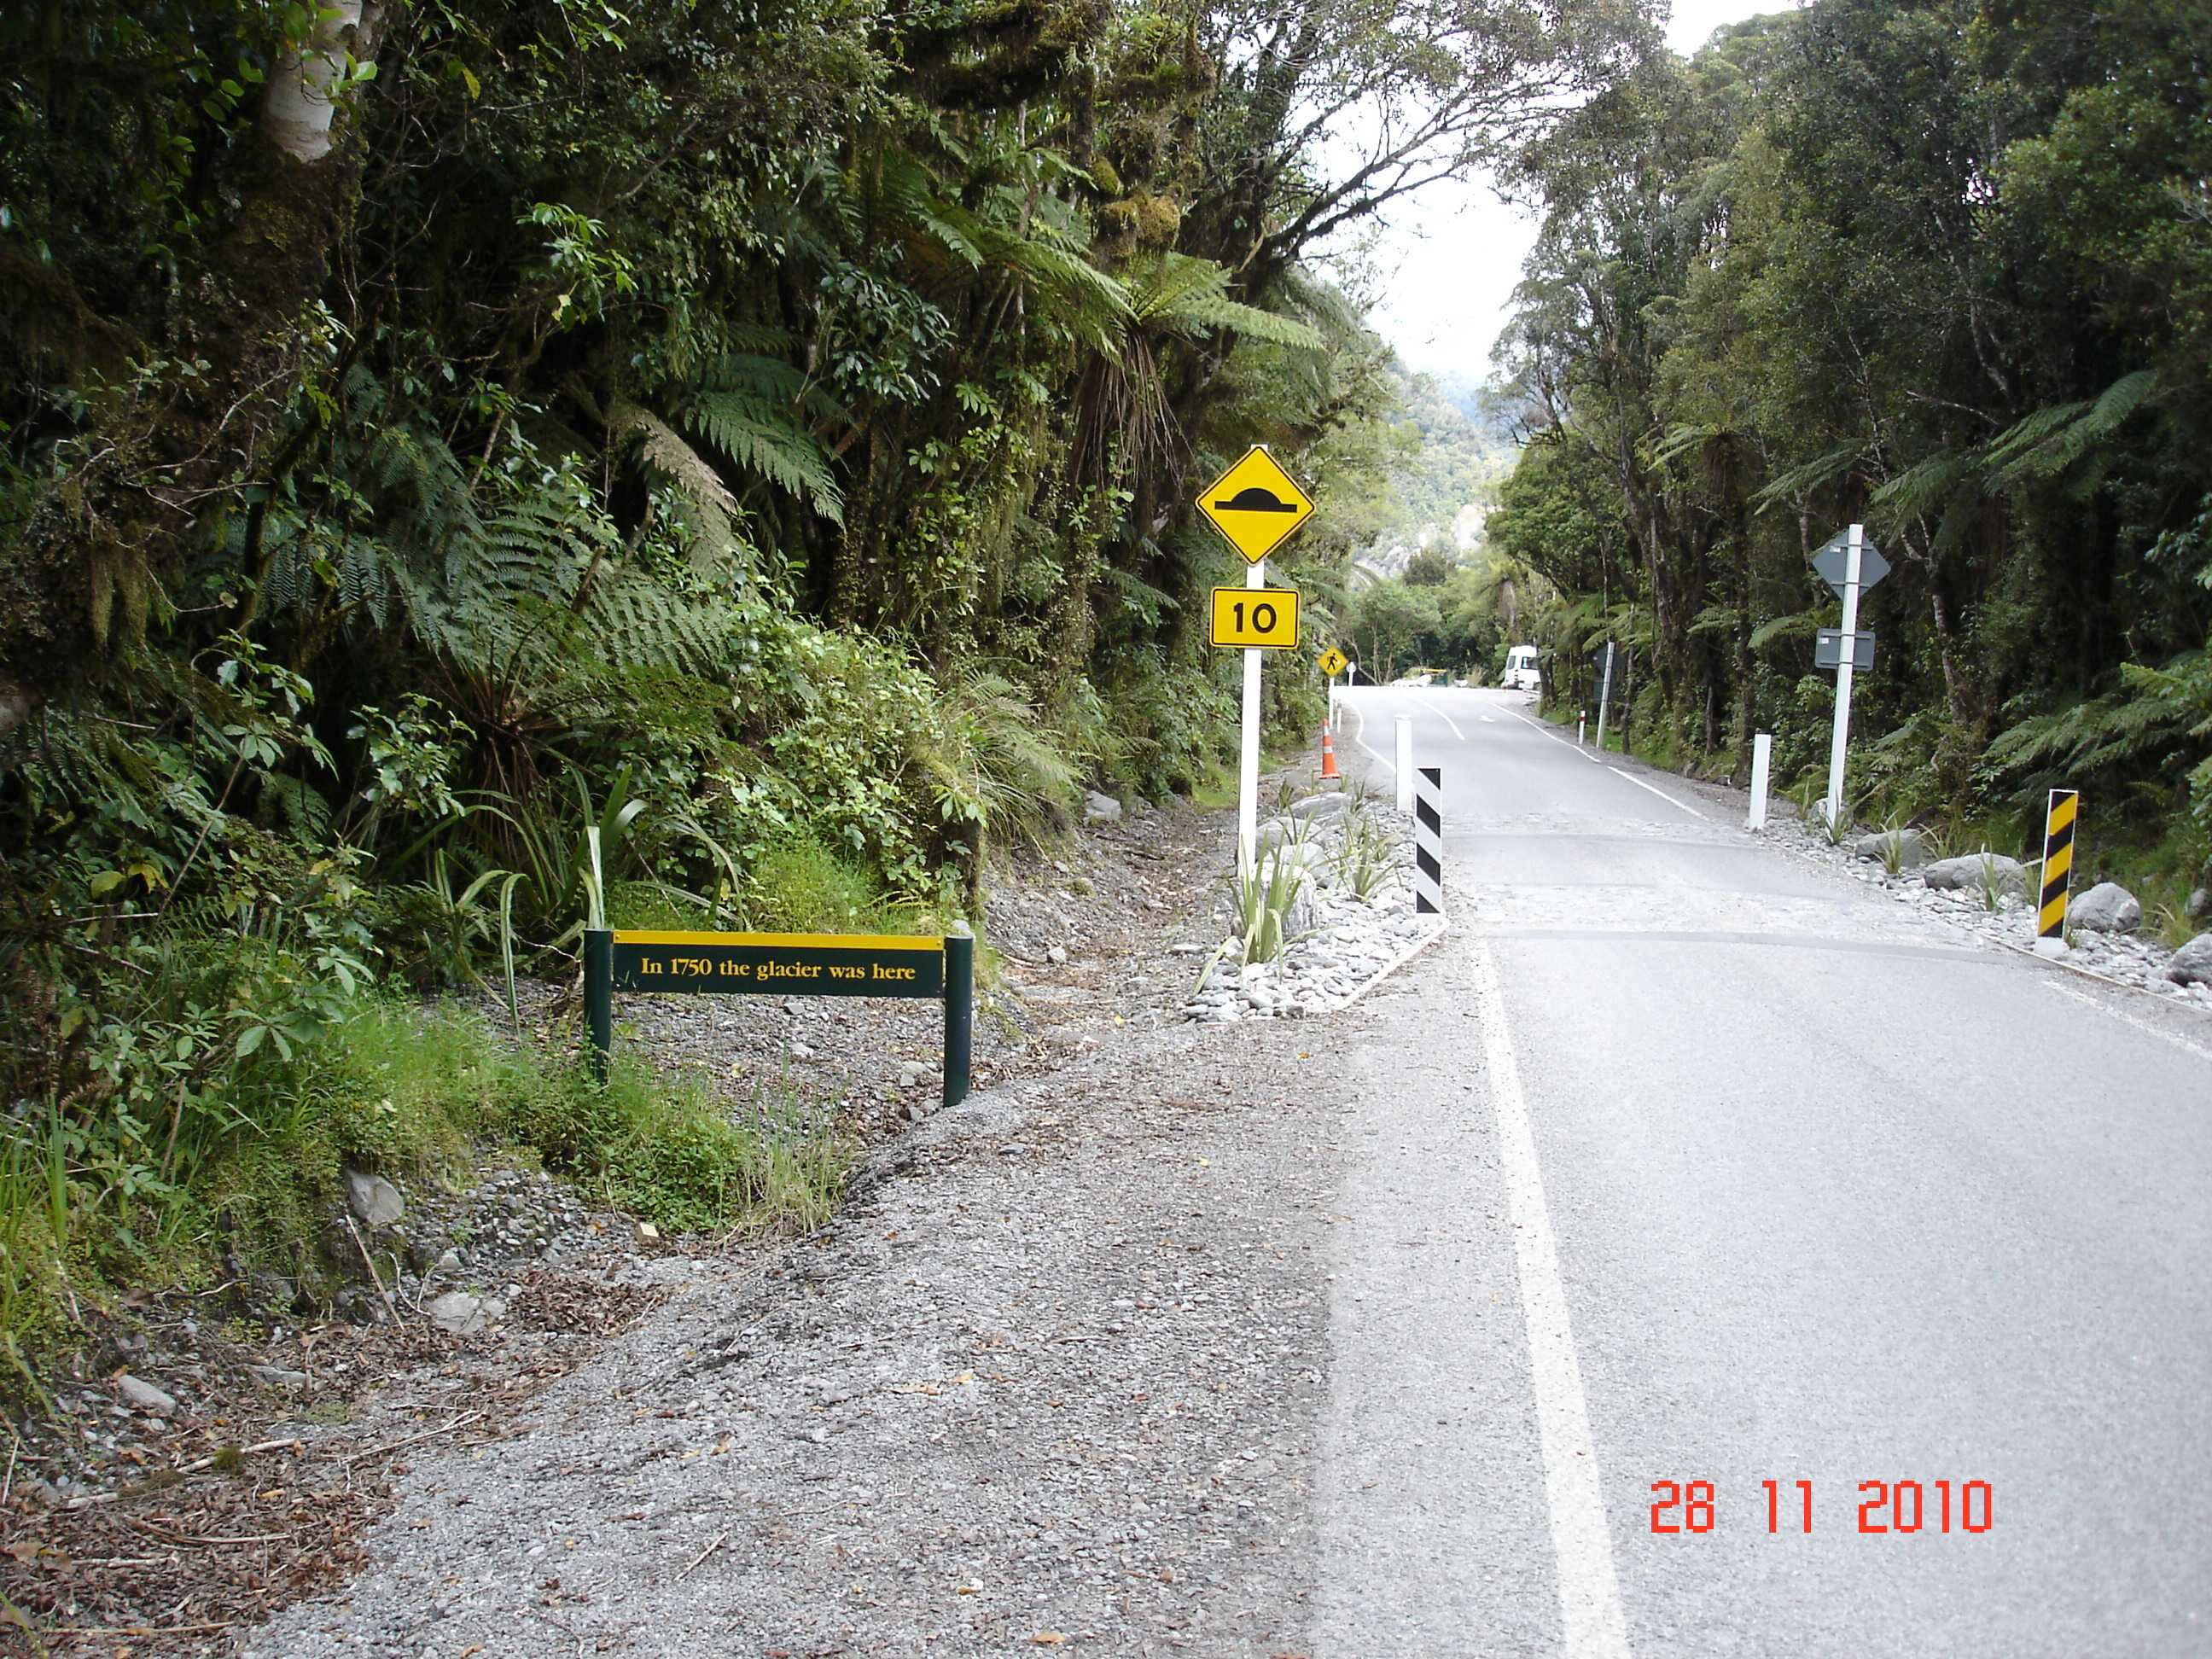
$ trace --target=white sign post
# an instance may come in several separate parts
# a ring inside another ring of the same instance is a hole
[[[1400,811],[1409,814],[1413,811],[1414,792],[1414,777],[1413,762],[1412,725],[1410,716],[1401,714],[1395,717],[1395,750],[1396,807]]]
[[[1200,495],[1193,503],[1247,562],[1247,590],[1265,588],[1265,561],[1269,552],[1297,531],[1315,511],[1314,503],[1262,445],[1254,445]],[[1255,869],[1260,745],[1262,647],[1244,643],[1249,635],[1212,643],[1243,648],[1243,664],[1239,776],[1239,868],[1248,875]],[[1295,629],[1282,644],[1295,647]]]
[[[1754,832],[1762,831],[1765,826],[1772,739],[1771,733],[1755,733],[1751,772],[1751,796],[1747,824],[1748,830]]]
[[[1248,647],[1243,651],[1243,687],[1239,782],[1239,869],[1247,877],[1255,870],[1257,807],[1261,737],[1262,650]],[[1246,587],[1265,587],[1265,559],[1249,564]]]
[[[1846,650],[1839,660],[1827,793],[1824,804],[1824,813],[1832,829],[1841,825],[1855,652]],[[1861,586],[1864,540],[1863,526],[1855,523],[1848,527],[1842,597],[1841,633],[1846,641],[1855,639]]]

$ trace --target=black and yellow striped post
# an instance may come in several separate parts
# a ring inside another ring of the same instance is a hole
[[[2037,936],[2048,939],[2063,939],[2068,909],[2075,833],[2078,806],[2078,791],[2055,788],[2050,792],[2047,809]]]

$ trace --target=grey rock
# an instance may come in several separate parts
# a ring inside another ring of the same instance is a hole
[[[1068,953],[1063,946],[1056,945],[1049,946],[1046,953],[1048,961],[1055,965],[1063,965],[1068,961]]]
[[[904,1061],[900,1065],[900,1085],[902,1088],[911,1088],[927,1076],[929,1069],[925,1064],[915,1061]]]
[[[2175,951],[2165,966],[2164,975],[2166,979],[2180,985],[2212,985],[2212,931],[2197,935]]]
[[[125,1371],[116,1378],[116,1387],[119,1395],[133,1408],[155,1416],[166,1418],[174,1415],[178,1409],[177,1401],[167,1392]]]
[[[483,1331],[488,1321],[488,1304],[485,1299],[463,1291],[455,1291],[443,1293],[429,1304],[428,1313],[432,1321],[442,1329],[457,1335],[472,1335]]]
[[[793,1059],[801,1060],[811,1060],[815,1055],[815,1050],[809,1045],[802,1042],[793,1041],[789,1045],[788,1052]]]
[[[255,1364],[246,1367],[250,1373],[264,1382],[283,1387],[303,1387],[311,1380],[307,1373],[284,1367]]]
[[[404,1215],[404,1199],[396,1186],[380,1176],[348,1168],[344,1172],[349,1208],[361,1224],[374,1228],[396,1224]]]
[[[1978,895],[1983,890],[1985,868],[1993,869],[2001,890],[2013,891],[2025,896],[2027,884],[2025,869],[2020,862],[2007,856],[1986,853],[1976,853],[1929,863],[1921,872],[1925,885],[1932,889],[1964,891]]]
[[[1917,869],[1929,862],[1927,850],[1922,833],[1911,828],[1864,836],[1854,842],[1852,851],[1858,859],[1885,863],[1886,867],[1893,858],[1899,869]]]
[[[2212,915],[2212,888],[2200,886],[2191,890],[2185,906],[2185,915],[2193,919]]]
[[[1289,809],[1290,814],[1298,819],[1342,813],[1351,805],[1350,796],[1341,793],[1329,793],[1306,797],[1293,802]]]
[[[448,1274],[459,1272],[464,1264],[458,1249],[449,1247],[444,1250],[431,1266],[430,1271],[431,1274]]]
[[[1120,802],[1112,797],[1094,790],[1087,793],[1085,809],[1085,823],[1097,823],[1117,822],[1123,817],[1123,810]]]
[[[2069,924],[2077,928],[2108,933],[2131,933],[2141,925],[2142,907],[2134,895],[2116,883],[2102,881],[2070,903],[2067,913]]]

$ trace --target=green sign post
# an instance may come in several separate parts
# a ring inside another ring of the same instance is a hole
[[[603,1080],[611,1044],[613,992],[666,994],[842,995],[937,1000],[945,1005],[943,1102],[949,1108],[963,1100],[969,1090],[972,1042],[974,939],[964,933],[938,937],[669,932],[592,928],[585,930],[583,955],[586,1016],[595,1074]]]

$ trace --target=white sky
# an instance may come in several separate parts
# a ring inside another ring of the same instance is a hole
[[[1535,234],[1534,216],[1500,201],[1486,179],[1433,185],[1391,212],[1373,252],[1381,290],[1373,320],[1409,366],[1417,370],[1485,376],[1491,371],[1491,347],[1506,320],[1509,301]],[[1701,46],[1719,26],[1765,12],[1788,9],[1792,0],[1674,0],[1667,40],[1674,50],[1686,56]]]

